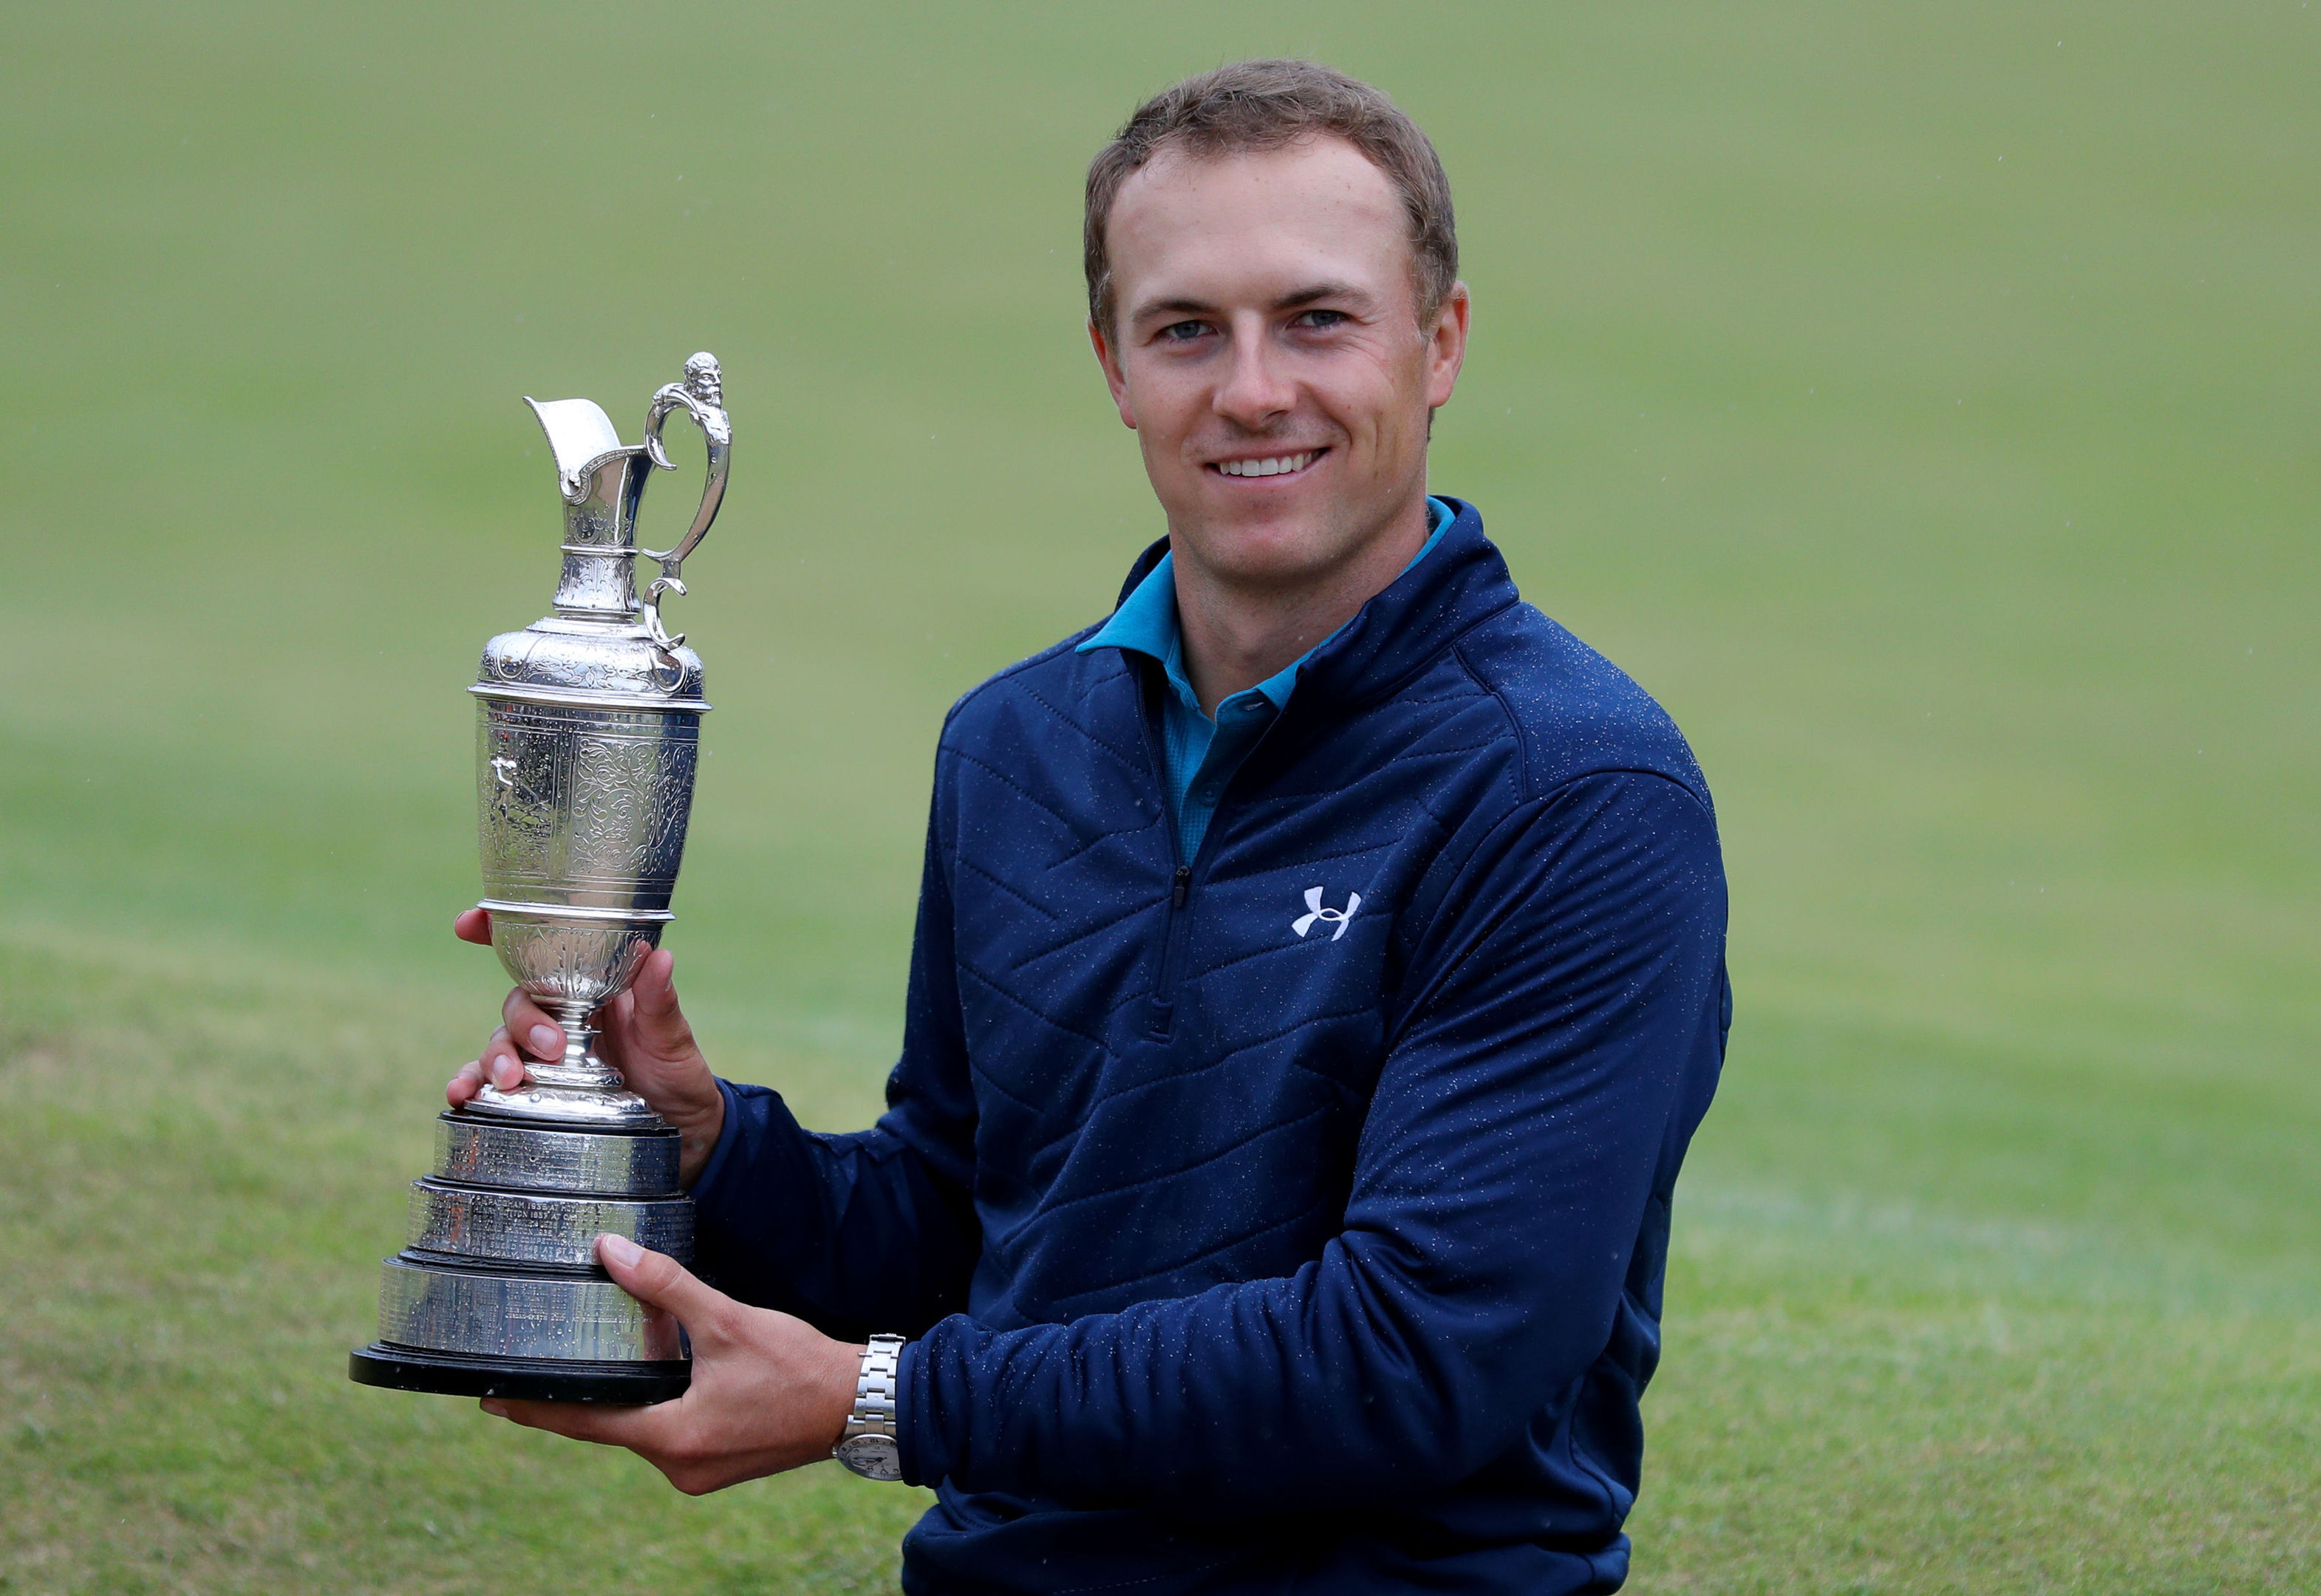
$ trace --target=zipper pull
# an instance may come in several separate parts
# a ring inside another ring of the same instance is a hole
[[[1176,868],[1173,878],[1170,902],[1171,909],[1181,909],[1185,906],[1188,895],[1191,870],[1189,866],[1181,864]]]

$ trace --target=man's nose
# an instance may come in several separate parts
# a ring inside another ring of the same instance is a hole
[[[1262,324],[1233,326],[1232,332],[1229,369],[1215,395],[1213,407],[1217,415],[1249,431],[1261,431],[1295,406],[1295,388],[1283,367],[1279,351],[1274,349]]]

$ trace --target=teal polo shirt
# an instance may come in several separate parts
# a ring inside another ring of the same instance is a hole
[[[1204,713],[1185,671],[1174,586],[1172,554],[1166,554],[1098,631],[1077,646],[1079,652],[1110,647],[1143,653],[1161,665],[1168,686],[1162,714],[1164,782],[1176,825],[1179,864],[1188,865],[1196,855],[1226,785],[1261,736],[1288,704],[1300,669],[1315,650],[1310,650],[1276,674],[1219,702],[1215,719]],[[1429,497],[1430,535],[1405,570],[1426,558],[1455,515],[1446,502]]]

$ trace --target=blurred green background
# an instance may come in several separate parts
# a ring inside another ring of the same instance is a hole
[[[546,449],[518,396],[596,397],[627,427],[693,349],[722,357],[739,440],[729,507],[672,610],[707,657],[715,713],[672,947],[715,1060],[834,1129],[867,1123],[895,1044],[933,733],[949,701],[997,668],[1098,616],[1159,517],[1083,347],[1076,245],[1081,167],[1142,93],[1239,55],[1309,52],[1381,83],[1434,133],[1454,180],[1476,311],[1472,359],[1437,433],[1434,486],[1479,501],[1528,596],[1636,675],[1688,730],[1718,796],[1733,884],[1734,1053],[1684,1182],[1632,1589],[1651,1591],[2308,1591],[2321,1583],[2321,579],[2320,12],[2271,5],[805,6],[17,6],[0,57],[0,413],[15,453],[0,510],[0,1591],[851,1591],[891,1584],[896,1537],[924,1499],[823,1469],[687,1501],[636,1460],[512,1430],[459,1403],[347,1385],[443,1079],[492,1022],[502,978],[446,926],[475,893],[468,683],[481,640],[545,608],[560,524]],[[645,518],[662,542],[691,499],[665,478]]]

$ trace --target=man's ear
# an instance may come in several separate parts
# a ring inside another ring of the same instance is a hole
[[[1105,377],[1109,392],[1124,426],[1133,431],[1137,425],[1128,394],[1126,379],[1107,335],[1093,318],[1087,325],[1089,341]]]
[[[1431,326],[1423,329],[1428,343],[1427,356],[1426,402],[1430,412],[1449,402],[1461,369],[1468,336],[1471,305],[1469,287],[1462,281],[1454,282],[1436,313]]]

